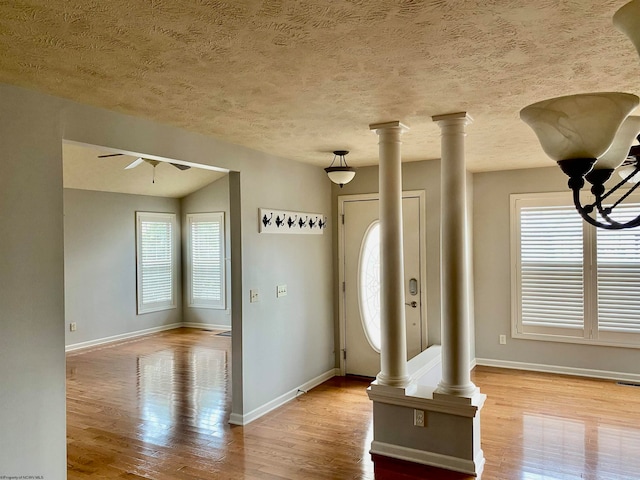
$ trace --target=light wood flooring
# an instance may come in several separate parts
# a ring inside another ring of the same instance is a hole
[[[364,392],[369,383],[361,379],[336,377],[245,427],[229,426],[230,402],[230,338],[195,329],[179,329],[67,356],[68,479],[95,478],[136,479],[394,479],[466,479],[470,477],[380,458],[373,462],[368,452],[372,436],[371,403]],[[482,445],[487,462],[482,480],[640,479],[640,387],[617,386],[615,382],[483,367],[476,367],[472,380],[489,396],[482,412]]]

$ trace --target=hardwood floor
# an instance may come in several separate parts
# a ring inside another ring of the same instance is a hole
[[[229,426],[230,402],[230,338],[199,330],[181,329],[67,356],[68,478],[178,479],[382,479],[409,480],[417,478],[442,479],[465,479],[470,477],[377,457],[375,467],[368,452],[372,437],[371,404],[364,391],[369,383],[361,379],[336,377],[245,427]],[[472,379],[489,396],[482,412],[482,445],[487,460],[483,480],[640,479],[640,388],[617,386],[615,382],[500,369],[476,367]]]

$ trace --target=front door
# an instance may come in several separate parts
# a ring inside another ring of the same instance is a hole
[[[342,204],[344,222],[342,243],[344,264],[344,280],[345,373],[373,377],[380,372],[380,290],[379,261],[380,257],[379,200],[375,198],[346,200]],[[422,201],[419,193],[415,194],[404,194],[403,206],[404,286],[399,286],[405,290],[405,308],[407,339],[407,359],[412,358],[426,348],[426,334],[423,338],[425,325],[423,321],[424,299],[421,257],[421,215]]]

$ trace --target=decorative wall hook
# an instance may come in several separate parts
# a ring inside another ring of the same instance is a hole
[[[322,235],[326,227],[326,218],[323,214],[316,213],[300,212],[266,209],[265,208],[259,208],[259,233],[266,233],[293,234],[317,234]]]

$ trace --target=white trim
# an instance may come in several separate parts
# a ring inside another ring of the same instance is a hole
[[[479,477],[483,470],[485,462],[483,451],[479,450],[474,460],[468,460],[460,458],[391,444],[374,440],[371,444],[370,453],[384,456],[406,461],[445,469],[472,475]]]
[[[196,322],[184,322],[180,325],[186,328],[194,328],[206,330],[218,330],[229,331],[232,329],[231,325],[213,324],[202,323]]]
[[[280,407],[296,397],[300,390],[307,391],[319,385],[333,377],[339,375],[339,370],[334,368],[285,393],[261,406],[245,414],[241,414],[231,413],[229,421],[230,424],[244,426],[255,420]]]
[[[342,219],[346,202],[352,202],[374,200],[379,200],[379,193],[347,195],[338,196],[338,214],[337,218],[338,226],[337,230],[338,240],[338,272],[339,334],[339,371],[337,375],[346,376],[346,367],[343,353],[346,347],[345,292],[341,289],[345,279],[344,252],[345,248],[344,241],[344,226]],[[427,320],[427,293],[426,284],[427,278],[426,255],[426,195],[425,190],[410,190],[402,192],[402,198],[418,198],[420,209],[419,215],[420,219],[419,231],[420,241],[419,249],[421,284],[420,288],[422,329],[422,346],[426,350],[428,343]]]
[[[182,323],[175,323],[173,324],[165,325],[137,331],[121,334],[89,341],[82,342],[65,346],[65,352],[69,352],[119,341],[131,339],[142,336],[169,330],[180,328],[184,326]]]
[[[480,366],[486,366],[548,373],[552,373],[611,380],[620,380],[640,383],[640,374],[626,373],[622,372],[608,371],[570,367],[550,365],[521,362],[492,359],[476,358],[476,364]]]

